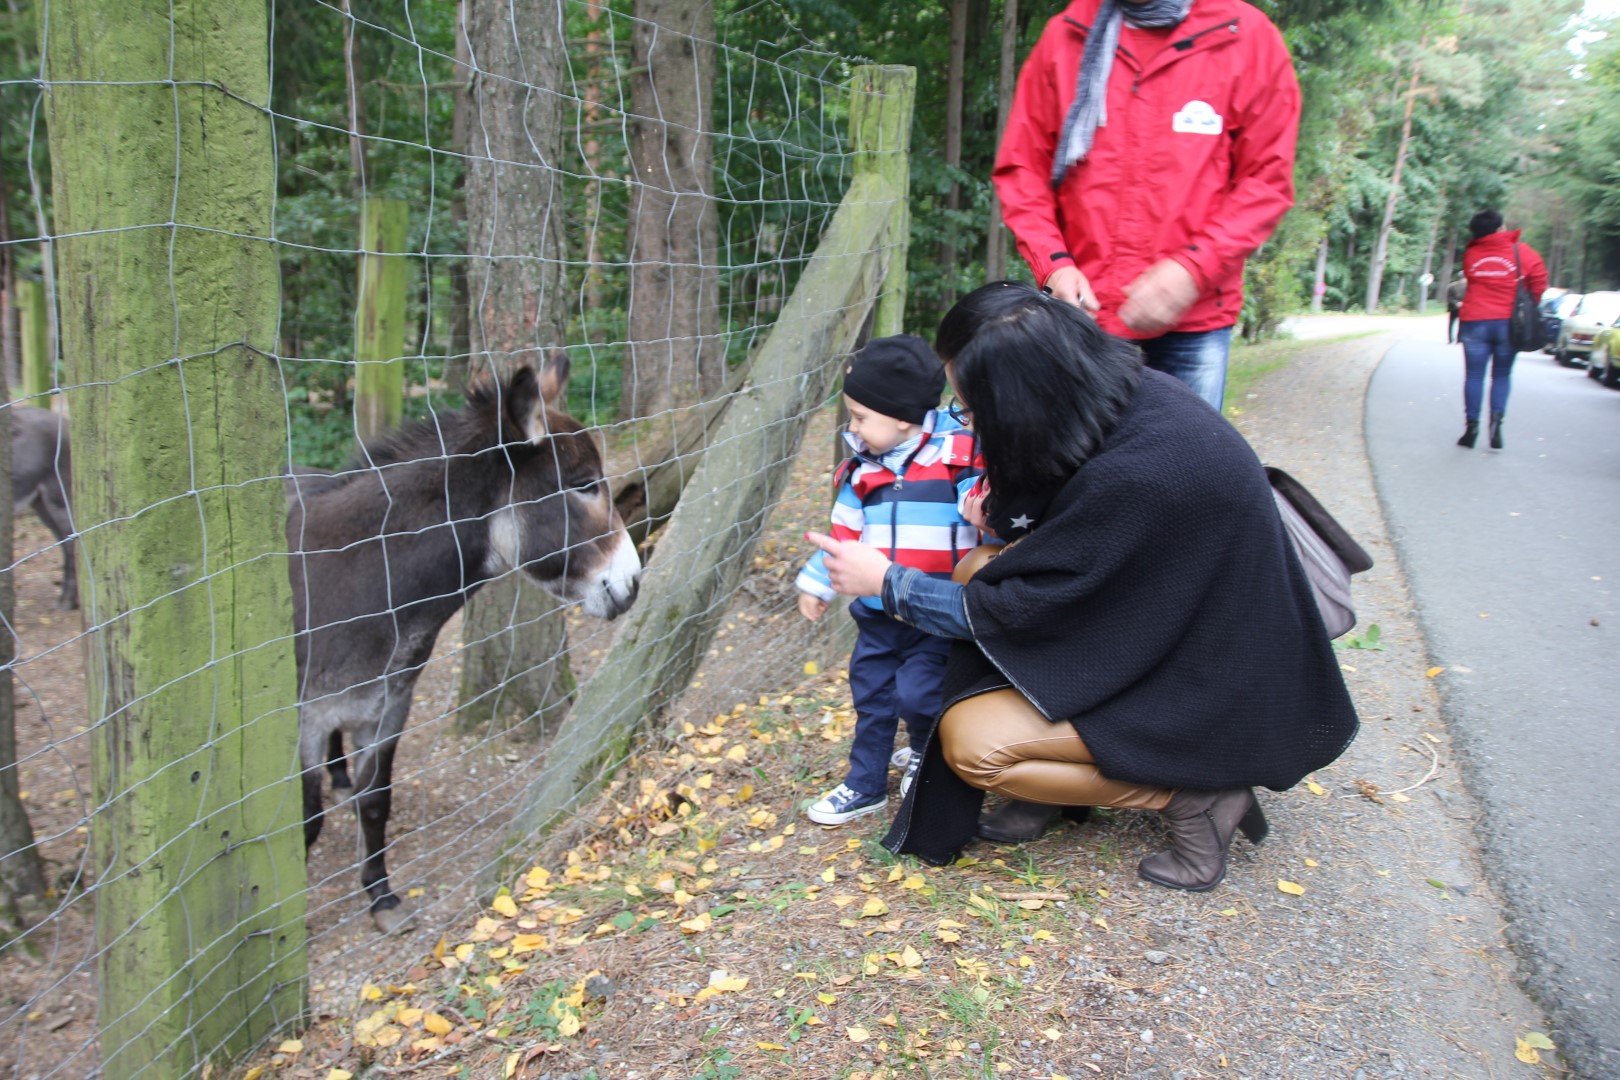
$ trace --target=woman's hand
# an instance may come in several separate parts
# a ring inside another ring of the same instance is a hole
[[[880,551],[859,541],[839,541],[821,533],[807,532],[805,537],[825,553],[824,565],[833,589],[840,594],[856,597],[881,595],[884,576],[892,562]]]
[[[989,493],[988,484],[981,483],[974,486],[962,500],[961,511],[963,518],[981,531],[990,532],[987,514],[984,509]]]

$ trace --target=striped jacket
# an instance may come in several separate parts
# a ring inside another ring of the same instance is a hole
[[[875,458],[856,436],[844,433],[855,455],[838,468],[830,534],[837,540],[860,540],[884,551],[892,561],[946,578],[959,560],[981,542],[978,530],[960,515],[960,502],[982,473],[975,437],[940,409],[924,418],[923,434]],[[818,551],[796,577],[795,588],[829,602],[835,598],[824,564],[824,554]],[[858,601],[881,612],[881,599],[869,596]]]

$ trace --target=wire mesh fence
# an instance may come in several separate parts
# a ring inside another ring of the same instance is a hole
[[[824,515],[836,362],[864,331],[896,331],[903,273],[907,78],[807,48],[774,6],[721,10],[687,0],[345,3],[40,0],[10,9],[17,67],[1,82],[0,169],[10,404],[4,408],[19,521],[0,590],[10,680],[0,680],[0,1032],[13,1076],[184,1076],[253,1046],[390,965],[394,933],[433,935],[507,880],[546,833],[563,825],[673,706],[721,710],[777,684],[811,637],[793,610],[794,538]]]

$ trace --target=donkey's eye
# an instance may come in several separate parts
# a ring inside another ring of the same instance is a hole
[[[602,481],[596,478],[583,478],[570,483],[569,488],[576,492],[587,495],[595,495],[599,493]]]

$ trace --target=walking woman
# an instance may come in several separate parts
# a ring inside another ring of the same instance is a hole
[[[1001,281],[974,291],[945,315],[936,345],[962,412],[980,439],[989,486],[982,516],[1009,545],[960,583],[916,574],[870,546],[816,535],[834,590],[880,597],[886,613],[928,632],[955,638],[944,683],[945,712],[885,846],[939,864],[950,861],[977,832],[984,791],[1002,794],[1014,814],[1034,817],[1033,836],[1063,810],[1100,805],[1157,811],[1169,827],[1173,846],[1140,861],[1139,875],[1162,886],[1202,892],[1224,879],[1228,846],[1239,829],[1257,843],[1267,832],[1253,786],[1286,789],[1339,756],[1357,730],[1357,717],[1303,570],[1288,543],[1260,463],[1238,432],[1183,384],[1142,364],[1132,344],[1104,333],[1080,309],[1020,284]]]
[[[1487,366],[1490,371],[1490,448],[1503,449],[1502,428],[1516,352],[1511,343],[1509,322],[1519,279],[1524,279],[1537,306],[1548,281],[1542,256],[1520,240],[1521,231],[1503,231],[1503,216],[1495,209],[1483,209],[1468,224],[1473,240],[1464,253],[1463,268],[1467,286],[1460,310],[1460,337],[1465,357],[1465,430],[1456,445],[1472,449],[1477,444]]]

